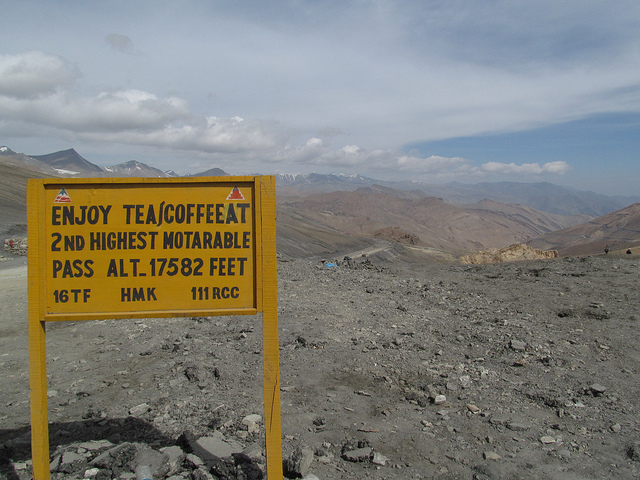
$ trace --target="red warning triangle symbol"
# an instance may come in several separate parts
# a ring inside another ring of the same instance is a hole
[[[234,186],[231,192],[226,199],[227,200],[242,200],[246,199],[244,197],[237,186]]]
[[[65,188],[61,188],[61,189],[57,195],[54,200],[54,203],[71,203],[72,201]]]

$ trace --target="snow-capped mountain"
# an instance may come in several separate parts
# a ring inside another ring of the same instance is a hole
[[[16,152],[13,151],[9,148],[5,146],[0,146],[0,155],[6,156],[11,155],[16,155]]]
[[[140,162],[132,160],[127,162],[108,167],[104,167],[104,171],[107,175],[120,177],[124,176],[133,177],[159,177],[159,178],[172,176],[168,174],[168,173],[154,167],[152,167]]]

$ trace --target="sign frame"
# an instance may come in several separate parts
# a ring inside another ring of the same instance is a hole
[[[29,179],[27,186],[28,226],[28,260],[29,312],[28,316],[32,450],[34,480],[50,480],[46,350],[46,321],[61,321],[235,315],[255,315],[262,312],[263,334],[263,377],[266,451],[267,455],[267,475],[269,479],[283,479],[282,465],[277,297],[276,218],[275,176],[230,176],[224,177],[130,178],[73,178]],[[91,188],[100,191],[109,189],[166,188],[186,189],[230,187],[235,190],[237,185],[251,189],[253,294],[251,306],[224,307],[211,308],[134,309],[130,311],[92,311],[90,306],[83,312],[47,312],[47,298],[51,296],[47,282],[50,271],[47,262],[51,256],[48,252],[49,243],[46,220],[51,218],[47,213],[47,195],[51,196],[51,189]]]

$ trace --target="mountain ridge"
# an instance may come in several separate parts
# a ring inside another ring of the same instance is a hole
[[[384,187],[380,189],[364,187],[353,191],[338,191],[327,193],[318,193],[301,198],[295,197],[280,199],[278,212],[280,225],[289,227],[305,225],[317,229],[323,227],[329,231],[339,232],[346,237],[374,238],[390,228],[402,233],[401,238],[410,238],[412,244],[419,247],[455,252],[459,252],[495,247],[502,247],[517,243],[523,243],[532,238],[555,229],[575,225],[592,218],[588,216],[564,216],[543,212],[521,205],[506,205],[488,201],[480,205],[462,206],[448,204],[440,198],[423,195],[409,195],[405,192],[392,192]]]
[[[594,192],[582,191],[545,182],[529,183],[507,182],[464,184],[454,182],[443,185],[430,184],[414,181],[383,181],[360,175],[310,173],[306,174],[287,174],[279,173],[275,175],[278,195],[287,196],[305,196],[315,193],[338,191],[350,191],[364,187],[392,189],[397,192],[409,192],[413,195],[434,196],[452,204],[471,204],[486,199],[509,204],[521,204],[538,210],[561,215],[588,215],[595,217],[607,214],[634,203],[640,202],[640,196],[628,197],[602,195]],[[83,157],[73,148],[44,155],[32,155],[18,154],[6,146],[1,146],[0,158],[22,167],[38,170],[42,173],[64,176],[134,176],[163,178],[175,175],[173,171],[165,172],[134,160],[107,167],[99,167]],[[227,172],[219,168],[212,168],[203,172],[191,174],[187,176],[228,176]]]
[[[90,162],[76,152],[74,148],[43,155],[31,155],[31,157],[44,163],[57,170],[61,170],[61,173],[86,173],[84,172],[94,173],[103,172],[102,168]]]
[[[545,233],[527,242],[528,245],[534,248],[557,250],[561,256],[572,256],[593,254],[605,252],[605,248],[610,251],[623,250],[640,247],[640,203],[635,203],[617,211],[599,217],[578,225]]]
[[[325,184],[319,181],[319,174],[299,175],[294,176],[279,174],[276,178],[276,183],[283,195],[304,195],[339,190],[351,191],[364,186],[376,185],[402,191],[418,191],[430,196],[438,197],[451,204],[469,204],[478,202],[486,198],[502,203],[520,204],[551,213],[565,215],[575,215],[586,214],[595,217],[615,211],[633,203],[640,202],[640,196],[627,197],[621,196],[614,197],[587,191],[581,191],[568,187],[559,186],[548,182],[525,183],[515,182],[484,182],[476,184],[464,184],[456,182],[445,184],[430,184],[414,181],[402,181],[398,182],[382,181],[360,176],[353,180],[349,177],[333,174],[327,175],[328,180]]]
[[[640,245],[640,214],[635,203],[616,208],[620,199],[545,183],[523,184],[505,182],[476,184],[429,185],[418,182],[395,182],[379,181],[359,175],[315,174],[304,175],[276,174],[278,202],[278,251],[295,256],[310,256],[343,252],[367,252],[416,262],[447,258],[473,250],[504,247],[516,243],[525,243],[534,248],[558,250],[562,256],[601,253],[607,240],[612,250]],[[137,176],[166,177],[172,174],[133,160],[111,167],[102,168],[89,162],[72,149],[41,156],[20,155],[7,147],[0,147],[0,171],[3,175],[2,208],[0,214],[1,232],[26,232],[26,205],[24,201],[27,178],[93,176]],[[191,176],[220,176],[228,174],[221,169],[212,169]],[[559,202],[561,214],[535,208],[530,205],[557,206],[554,202]],[[575,241],[580,235],[590,241]],[[604,217],[596,213],[605,210]],[[513,202],[500,202],[506,198]]]
[[[160,178],[173,176],[166,172],[162,171],[154,167],[151,167],[141,162],[133,160],[112,166],[103,168],[103,172],[116,176],[137,177],[158,177]]]
[[[101,167],[84,158],[73,148],[42,155],[28,155],[17,153],[5,146],[0,146],[0,156],[4,162],[43,173],[64,177],[68,176],[123,177],[174,177],[178,176],[173,170],[163,171],[139,161],[133,160],[110,166]],[[229,175],[221,169],[215,168],[204,172],[191,175],[192,176],[215,176],[212,172],[222,175]]]

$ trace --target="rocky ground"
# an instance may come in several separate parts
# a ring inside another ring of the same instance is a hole
[[[567,479],[638,478],[640,474],[640,312],[640,259],[637,255],[600,256],[470,266],[434,265],[411,269],[361,258],[332,267],[316,261],[279,259],[279,309],[283,451],[287,476],[326,479]],[[47,335],[52,479],[133,478],[136,465],[149,465],[156,479],[262,478],[265,465],[262,386],[261,327],[257,316],[48,323]],[[30,479],[26,266],[24,257],[11,257],[0,264],[0,479]]]

